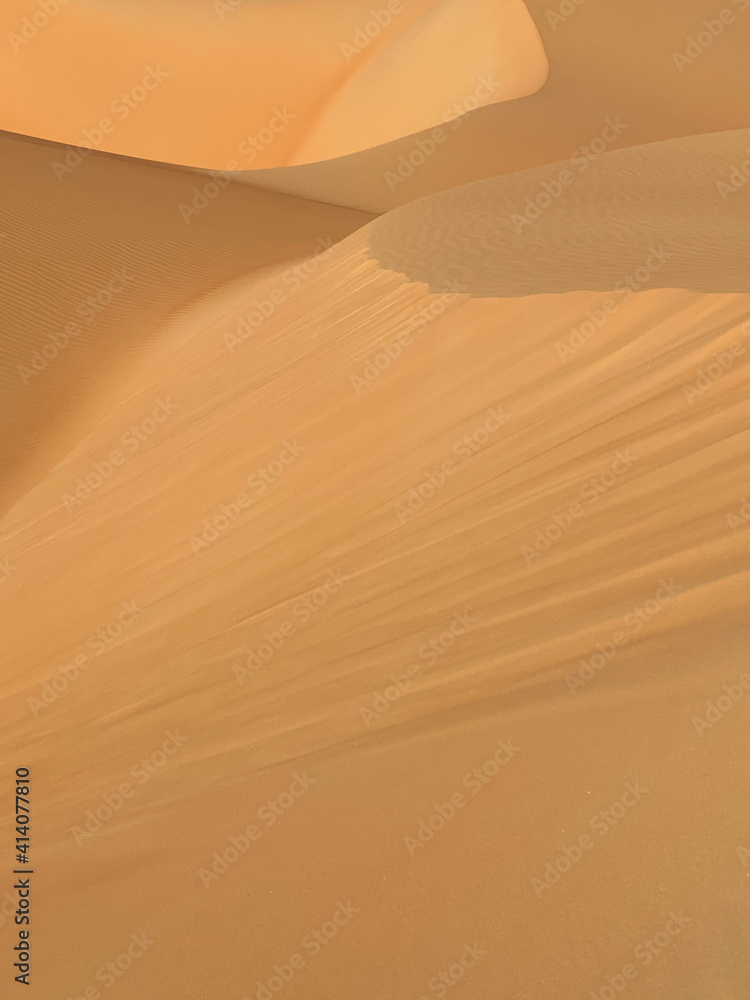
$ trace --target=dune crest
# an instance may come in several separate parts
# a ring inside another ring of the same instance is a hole
[[[446,123],[486,105],[523,97],[538,90],[546,80],[547,64],[539,36],[524,4],[518,0],[443,0],[425,12],[368,60],[366,50],[349,58],[363,60],[360,68],[338,89],[290,160],[291,165],[323,160],[379,145]]]
[[[606,295],[549,268],[523,282],[499,242],[437,241],[420,280],[413,275],[430,233],[463,198],[465,218],[503,234],[504,199],[471,200],[486,183],[451,192],[438,213],[429,198],[348,235],[281,301],[285,265],[224,279],[165,321],[129,376],[78,421],[77,440],[14,505],[1,524],[0,547],[15,567],[2,596],[7,663],[1,744],[23,746],[30,767],[43,772],[50,812],[36,843],[51,898],[65,900],[70,920],[43,934],[66,957],[36,973],[41,989],[77,990],[138,925],[158,944],[122,980],[134,998],[150,990],[168,956],[184,955],[185,919],[196,938],[208,938],[221,912],[216,968],[182,960],[171,965],[167,997],[194,990],[261,997],[278,968],[294,968],[297,996],[424,995],[431,979],[463,956],[472,996],[512,995],[547,1000],[598,990],[632,962],[631,997],[702,996],[710,989],[740,1000],[750,979],[741,943],[749,920],[737,850],[747,831],[730,803],[748,768],[745,737],[748,557],[747,294],[695,291],[693,261],[606,311]],[[639,152],[660,173],[620,173],[622,204],[639,201],[646,220],[648,184],[695,187],[694,227],[707,242],[699,258],[711,278],[711,253],[737,253],[730,242],[709,242],[711,212],[699,196],[712,149],[688,180],[669,145]],[[619,270],[633,239],[625,231],[596,250],[603,276]],[[130,774],[135,793],[103,822],[93,813]],[[142,784],[136,766],[170,740],[186,740]],[[326,953],[305,946],[336,912],[341,929]],[[579,218],[591,192],[583,185],[570,192],[569,218]],[[158,233],[164,222],[139,209],[138,222]],[[586,277],[592,258],[581,251],[574,263]],[[59,731],[76,732],[76,742],[60,746]],[[387,244],[399,259],[379,263]]]
[[[177,167],[147,163],[94,152],[76,162],[61,145],[5,134],[0,135],[0,173],[7,200],[0,219],[0,251],[5,262],[0,276],[4,305],[0,322],[0,378],[4,432],[0,449],[0,467],[5,478],[3,506],[57,462],[80,433],[81,422],[94,418],[94,409],[159,340],[164,322],[216,287],[251,272],[325,251],[369,219],[369,215],[225,183],[223,187],[210,177]],[[275,239],[265,236],[272,226]]]
[[[543,85],[547,64],[539,34],[522,0],[285,0],[283,5],[257,0],[197,0],[175,5],[142,5],[43,0],[54,14],[42,10],[42,0],[9,0],[0,14],[0,34],[6,50],[0,66],[0,129],[157,161],[224,170],[267,168],[345,154],[442,124],[446,110],[457,104],[470,108],[522,96]]]
[[[750,841],[744,792],[748,785],[750,518],[750,0],[692,0],[239,0],[10,0],[0,13],[0,123],[17,130],[0,132],[0,387],[4,411],[0,444],[0,758],[0,942],[30,1000],[749,1000]]]
[[[656,288],[683,288],[701,292],[750,293],[750,250],[747,235],[750,224],[750,187],[737,167],[746,160],[750,167],[750,129],[667,141],[628,149],[574,156],[571,160],[439,192],[380,216],[369,228],[371,250],[381,264],[440,290],[451,280],[461,282],[471,295],[510,297],[581,290],[629,293]]]

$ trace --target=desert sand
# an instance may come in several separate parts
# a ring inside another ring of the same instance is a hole
[[[750,517],[748,398],[750,185],[741,182],[750,144],[746,69],[727,55],[749,39],[739,11],[723,57],[702,69],[713,88],[697,106],[648,75],[661,30],[685,19],[671,4],[655,12],[634,59],[604,61],[606,46],[624,43],[621,8],[591,1],[546,38],[540,3],[528,3],[549,60],[550,79],[536,95],[506,98],[472,115],[438,171],[425,163],[411,198],[385,205],[372,197],[384,158],[416,141],[400,109],[373,122],[372,137],[401,127],[403,137],[365,149],[365,90],[347,89],[311,143],[356,140],[363,150],[338,160],[223,176],[221,126],[173,157],[142,144],[93,151],[58,180],[67,136],[45,134],[53,117],[43,79],[2,135],[3,312],[0,363],[4,402],[0,609],[3,636],[0,936],[10,994],[18,933],[12,789],[16,767],[31,770],[31,985],[23,995],[51,1000],[122,998],[568,1000],[742,1000],[750,991],[750,829],[743,796],[748,780]],[[625,87],[651,93],[652,120],[582,163],[570,159],[586,126]],[[168,10],[71,4],[58,18],[127,19],[133,47]],[[528,135],[505,132],[506,157],[492,173],[467,132],[527,114]],[[536,127],[573,79],[583,98],[553,136]],[[183,59],[197,46],[206,10],[185,5]],[[75,40],[49,26],[46,43],[66,65]],[[231,14],[239,46],[241,17],[278,15],[278,7],[245,4]],[[333,17],[366,18],[358,5],[319,5]],[[370,62],[387,81],[394,38]],[[284,62],[267,81],[270,94],[294,77]],[[113,67],[85,55],[96,87]],[[600,41],[584,64],[580,49],[588,30]]]
[[[547,59],[533,18],[522,0],[388,0],[374,7],[368,0],[291,0],[282,4],[242,0],[189,0],[185,4],[152,3],[147,10],[132,0],[122,4],[44,0],[58,6],[56,13],[45,15],[32,0],[10,0],[0,16],[6,52],[0,72],[0,124],[7,129],[76,145],[90,141],[96,149],[215,169],[280,166],[339,156],[442,124],[455,101],[477,96],[465,110],[534,93],[546,80]]]

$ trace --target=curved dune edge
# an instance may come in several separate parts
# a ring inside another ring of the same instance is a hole
[[[0,522],[0,551],[15,567],[1,594],[5,642],[0,747],[25,747],[25,762],[42,777],[46,816],[34,836],[47,899],[67,920],[42,924],[40,947],[61,957],[37,968],[39,995],[76,995],[138,927],[155,943],[120,983],[130,996],[251,996],[299,951],[305,960],[286,989],[302,998],[428,996],[430,981],[470,947],[484,952],[461,986],[472,996],[554,1000],[598,990],[633,962],[632,998],[745,996],[748,984],[747,829],[735,793],[748,779],[746,698],[695,728],[710,702],[747,671],[748,473],[746,295],[652,287],[623,303],[594,333],[581,331],[602,306],[602,294],[583,291],[473,297],[457,286],[431,290],[372,259],[370,240],[387,219],[350,234],[248,337],[241,332],[284,281],[278,272],[214,279],[214,287],[165,319],[132,377],[108,388],[78,425],[79,438]],[[81,848],[72,831],[171,731],[188,740]],[[131,426],[142,426],[161,398],[175,407],[112,474],[67,505],[78,480],[90,477]],[[254,821],[262,835],[205,887],[199,874]],[[478,290],[486,289],[487,265],[472,249],[438,247]],[[300,943],[341,905],[354,915],[317,955]],[[83,650],[93,658],[45,708],[29,704]],[[408,846],[428,819],[459,791],[466,800],[423,847]],[[95,657],[87,639],[122,612],[123,601],[139,614]],[[415,662],[422,668],[407,691],[371,722],[374,700]],[[257,812],[301,780],[309,788],[270,826]],[[626,230],[600,250],[605,274],[620,266],[631,240]],[[331,574],[338,582],[306,621],[293,609]],[[711,214],[699,201],[702,267],[712,269]],[[250,656],[289,622],[296,628],[256,670]],[[681,162],[666,151],[656,180],[679,191]],[[435,224],[430,201],[411,207],[409,235]],[[422,655],[458,616],[466,629],[432,658]],[[503,763],[472,794],[471,774],[497,751]],[[636,956],[670,924],[669,945],[647,964]],[[626,176],[619,197],[644,197],[639,177]],[[211,953],[184,954],[187,938],[211,941]],[[259,469],[272,479],[259,493],[247,481]],[[683,284],[695,282],[693,262],[680,256]],[[216,245],[240,224],[228,215]],[[256,494],[242,514],[238,498],[248,488]]]
[[[4,263],[0,280],[4,304],[0,321],[0,377],[4,431],[0,445],[0,463],[5,481],[2,504],[6,505],[64,454],[84,423],[94,418],[96,400],[105,399],[160,339],[162,327],[169,318],[220,285],[274,265],[294,266],[294,260],[325,251],[372,216],[234,185],[211,189],[219,195],[198,201],[200,212],[191,206],[205,185],[199,173],[95,152],[58,182],[52,168],[63,154],[59,145],[2,133],[0,138],[0,173],[7,200],[0,217]]]
[[[430,147],[430,130],[350,155],[309,164],[248,171],[245,179],[257,186],[380,213],[433,193],[475,181],[563,161],[599,142],[608,121],[618,121],[623,128],[609,150],[698,135],[750,127],[750,68],[746,57],[750,40],[750,6],[743,11],[744,0],[731,0],[724,6],[734,18],[699,57],[685,63],[688,39],[704,29],[704,20],[715,25],[718,9],[713,0],[698,0],[687,5],[675,0],[655,6],[649,1],[552,4],[547,0],[529,0],[527,5],[546,53],[550,71],[544,87],[528,97],[484,107],[451,124],[442,140]]]
[[[442,290],[453,280],[470,295],[510,297],[577,290],[614,291],[627,298],[635,291],[657,288],[684,288],[700,292],[750,293],[750,186],[736,167],[750,156],[750,129],[693,137],[607,153],[592,160],[582,157],[441,192],[383,215],[368,226],[369,248],[381,265]]]
[[[370,58],[361,60],[360,66],[327,104],[290,159],[290,164],[302,164],[332,158],[372,147],[439,126],[485,106],[526,96],[538,90],[546,81],[548,66],[539,35],[524,3],[519,0],[441,0]],[[346,54],[352,60],[366,53]]]
[[[9,0],[0,15],[0,36],[6,49],[0,67],[0,128],[141,158],[218,169],[270,167],[338,156],[441,124],[457,103],[464,109],[525,96],[543,85],[546,75],[546,58],[537,30],[522,0],[326,0],[289,0],[282,6],[257,0],[218,0],[152,7],[46,0],[57,12],[50,17],[25,0]]]
[[[609,119],[623,129],[610,148],[632,147],[667,139],[747,128],[750,102],[750,71],[746,59],[750,22],[737,0],[733,23],[692,64],[674,64],[705,20],[713,21],[717,12],[709,0],[686,6],[675,1],[655,8],[646,0],[624,5],[585,3],[561,19],[545,0],[530,0],[526,6],[549,62],[549,79],[535,94],[471,110],[443,127],[437,142],[428,129],[348,155],[320,148],[305,154],[326,159],[294,166],[275,166],[298,159],[313,116],[323,127],[328,108],[336,121],[336,95],[342,86],[342,108],[348,107],[347,80],[357,92],[357,80],[383,64],[382,93],[389,92],[390,43],[398,38],[396,19],[349,63],[330,39],[350,37],[337,26],[344,10],[321,0],[312,19],[281,23],[270,6],[262,15],[246,1],[221,22],[208,4],[199,4],[189,14],[204,52],[222,52],[221,73],[212,72],[209,57],[193,68],[194,90],[186,97],[192,118],[189,130],[174,127],[184,119],[183,93],[168,90],[171,77],[102,139],[101,148],[157,160],[223,170],[231,163],[235,179],[299,197],[380,213],[440,190],[565,159],[599,141]],[[19,55],[0,64],[7,77],[5,126],[25,134],[51,135],[52,123],[32,122],[24,112],[39,87],[43,88],[38,104],[59,123],[95,93],[98,102],[95,113],[80,111],[62,140],[84,142],[82,129],[95,130],[103,105],[90,82],[90,64],[67,57],[85,37],[118,37],[119,52],[129,52],[123,40],[129,31],[148,32],[150,61],[185,47],[184,37],[159,21],[155,9],[134,20],[133,10],[121,5],[115,10],[77,9],[89,31],[77,29],[68,6]],[[129,91],[145,72],[143,58],[125,57],[124,63],[99,44],[105,73],[118,72],[111,92]],[[283,105],[273,84],[274,60],[304,100],[299,108]],[[310,83],[321,69],[300,54],[328,52],[333,60],[321,92]],[[404,11],[403,32],[436,5],[416,0]],[[50,67],[59,67],[65,54],[65,79],[76,92],[61,90],[58,71],[52,96],[45,83]],[[452,103],[465,105],[485,71],[456,93]],[[261,32],[241,30],[250,15],[268,17]],[[223,79],[233,92],[206,101],[216,79]],[[263,51],[250,59],[247,34],[267,40]],[[352,38],[356,10],[367,20],[368,1],[362,7],[346,6]],[[235,72],[253,70],[253,100]],[[440,92],[437,81],[424,98],[435,102]],[[162,145],[142,144],[140,135],[157,137]],[[357,114],[348,129],[368,128]],[[261,128],[269,129],[267,145],[256,139]],[[290,63],[278,63],[278,51],[290,53]],[[638,52],[638,74],[632,73],[632,58]],[[375,113],[372,128],[388,122]],[[441,120],[449,108],[434,104]],[[87,81],[74,81],[85,65]],[[280,31],[284,41],[274,50],[274,40]],[[220,25],[207,30],[208,15]],[[462,63],[456,79],[470,68]],[[113,31],[112,18],[123,19]]]

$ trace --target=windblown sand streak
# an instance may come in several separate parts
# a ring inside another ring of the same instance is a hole
[[[4,393],[0,535],[1,692],[0,943],[7,958],[17,943],[12,772],[22,765],[32,786],[32,1000],[127,998],[447,1000],[745,1000],[750,995],[748,781],[750,518],[750,338],[747,21],[724,19],[709,0],[686,5],[554,0],[416,0],[408,5],[290,0],[288,7],[245,0],[163,7],[58,2],[14,0],[5,11],[0,96],[1,156],[0,386]],[[96,129],[122,89],[138,106],[85,155],[63,148]],[[680,70],[673,56],[707,20],[712,39]],[[159,89],[136,91],[149,65],[170,70]],[[254,150],[251,170],[227,166],[242,145]],[[7,37],[31,18],[22,43]]]
[[[745,770],[745,702],[699,738],[690,720],[746,667],[749,532],[730,531],[725,518],[747,494],[747,361],[742,355],[693,406],[681,390],[710,356],[742,337],[750,300],[738,287],[740,242],[732,246],[720,203],[695,200],[690,226],[707,237],[696,262],[680,251],[650,289],[631,297],[565,365],[554,348],[563,333],[600,305],[611,277],[631,265],[640,223],[588,251],[580,242],[572,264],[561,239],[550,258],[524,262],[498,242],[475,253],[453,233],[451,251],[441,250],[440,224],[475,217],[481,231],[503,233],[507,199],[472,210],[476,184],[405,208],[342,240],[298,292],[290,296],[230,355],[222,338],[253,301],[268,300],[283,267],[232,281],[160,325],[104,399],[91,399],[81,435],[6,514],[0,548],[12,550],[18,568],[6,586],[7,688],[3,745],[23,745],[49,809],[39,851],[50,894],[67,902],[69,925],[41,928],[42,945],[68,955],[53,980],[72,992],[139,926],[157,942],[117,988],[141,996],[168,962],[173,996],[206,977],[222,995],[239,994],[271,973],[340,900],[361,908],[346,935],[299,971],[288,989],[309,997],[364,989],[374,994],[418,993],[456,935],[489,951],[472,972],[472,995],[568,996],[618,970],[638,943],[680,906],[694,922],[630,987],[631,996],[698,995],[715,971],[726,996],[741,996],[749,973],[743,957],[724,962],[727,941],[739,943],[748,917],[740,892],[745,875],[732,851],[746,833],[729,804]],[[147,752],[178,726],[191,738],[164,778],[151,782],[82,850],[68,831]],[[263,804],[278,797],[301,766],[315,776],[316,786],[206,892],[196,873]],[[371,730],[363,729],[359,708],[464,608],[478,621]],[[473,804],[411,854],[402,844],[502,738],[524,748]],[[179,404],[172,417],[75,510],[67,511],[59,500],[160,397]],[[400,526],[392,507],[500,403],[509,420]],[[132,626],[34,718],[28,705],[126,598],[144,609]],[[342,585],[245,685],[238,687],[231,665],[288,621],[292,607],[335,569]],[[535,893],[531,885],[587,827],[634,780],[650,793],[564,876]],[[349,377],[442,295],[441,281],[457,275],[482,297],[459,294],[413,333],[413,341],[362,394],[354,392]],[[564,679],[605,645],[624,618],[651,602],[662,581],[672,581],[672,595],[573,698]],[[653,177],[664,187],[676,162],[668,148],[651,147],[651,172],[623,175],[621,192],[649,224]],[[221,912],[223,929],[211,971],[170,964],[186,933],[205,935]],[[189,538],[222,509],[225,523],[205,551],[191,552]],[[256,469],[272,470],[246,509],[229,507]],[[549,225],[559,233],[580,208],[574,192]],[[281,475],[272,464],[284,441],[303,449]],[[612,483],[601,478],[623,450],[634,458]],[[530,564],[522,554],[542,529],[549,543]],[[162,264],[143,258],[143,281],[156,284]],[[588,501],[580,497],[589,482],[610,484]],[[81,734],[68,748],[55,741],[61,729]],[[366,951],[375,965],[360,974],[355,957]],[[584,512],[567,522],[561,514],[578,500]],[[460,929],[447,901],[461,895]],[[535,945],[527,947],[520,928],[534,925]],[[114,890],[124,901],[115,912],[107,904]],[[425,904],[438,923],[421,925]],[[300,896],[300,881],[321,891]],[[689,182],[675,171],[673,190]]]

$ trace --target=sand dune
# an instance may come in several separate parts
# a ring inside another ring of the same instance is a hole
[[[0,320],[0,382],[3,392],[3,438],[0,448],[0,464],[6,477],[5,504],[55,464],[95,414],[97,402],[108,409],[111,391],[158,346],[162,324],[215,287],[264,268],[322,252],[370,218],[367,214],[259,191],[171,166],[144,163],[95,152],[77,162],[58,144],[0,135],[0,171],[6,198],[0,218],[3,271],[0,277],[4,306]]]
[[[142,10],[133,4],[62,4],[44,25],[20,34],[23,21],[39,12],[32,0],[12,0],[2,14],[9,54],[0,67],[0,125],[9,130],[138,157],[230,172],[253,186],[377,213],[454,186],[569,159],[605,144],[607,151],[677,138],[746,128],[750,89],[746,60],[750,10],[748,0],[727,0],[725,20],[711,0],[655,5],[641,0],[624,5],[614,0],[527,0],[406,0],[391,9],[362,0],[291,0],[282,6],[251,0],[194,3]]]
[[[560,169],[549,166],[428,197],[376,219],[234,184],[190,228],[165,200],[193,186],[196,174],[101,155],[80,168],[71,203],[44,194],[49,144],[4,140],[24,164],[29,188],[60,214],[44,231],[65,234],[58,280],[76,302],[95,266],[119,265],[136,246],[146,288],[116,320],[133,335],[118,350],[91,343],[50,371],[49,411],[66,399],[67,426],[31,476],[27,441],[54,440],[48,412],[28,438],[17,423],[11,436],[13,502],[0,526],[0,550],[14,565],[2,593],[5,653],[2,741],[6,755],[31,767],[42,817],[33,836],[46,907],[35,925],[36,975],[38,996],[78,997],[91,986],[107,997],[106,964],[143,933],[139,956],[113,982],[119,996],[297,998],[509,997],[548,1000],[579,996],[742,1000],[749,992],[747,877],[750,845],[740,794],[748,774],[748,382],[747,193],[722,200],[715,185],[747,138],[733,131],[604,155],[532,226],[516,233],[508,213]],[[335,230],[336,246],[290,288],[288,260],[310,250],[321,224]],[[133,190],[123,222],[97,177]],[[100,370],[104,382],[73,406],[73,386]],[[51,274],[26,309],[40,317],[55,285]],[[615,284],[640,266],[650,272],[627,296]],[[52,240],[40,235],[30,262],[53,258]],[[652,241],[669,242],[671,258],[648,262]],[[32,267],[12,287],[29,289]]]
[[[473,107],[530,94],[545,82],[546,61],[538,33],[523,0],[306,0],[286,0],[282,5],[261,0],[192,0],[181,4],[91,3],[66,0],[9,0],[0,15],[5,50],[0,69],[0,127],[74,145],[93,143],[94,148],[156,160],[217,169],[268,167],[338,156],[441,124],[447,108],[472,96]],[[484,77],[493,81],[476,91]]]
[[[471,295],[511,297],[579,290],[619,292],[619,301],[630,292],[659,288],[682,288],[703,292],[750,293],[747,232],[750,227],[750,184],[740,166],[745,162],[750,171],[750,129],[658,143],[566,161],[441,192],[382,216],[371,225],[369,246],[380,264],[440,289],[450,280],[459,281]]]
[[[750,85],[746,56],[750,34],[750,4],[737,0],[725,3],[728,21],[720,20],[721,5],[708,0],[655,4],[642,0],[624,4],[614,0],[569,1],[529,0],[527,5],[543,44],[549,65],[548,79],[542,88],[529,96],[480,108],[452,123],[431,150],[431,129],[358,153],[305,165],[251,170],[246,178],[251,184],[319,200],[381,212],[432,193],[466,183],[600,152],[603,135],[608,151],[675,138],[747,128]],[[612,134],[612,122],[618,122],[619,133],[609,142],[605,133]]]

